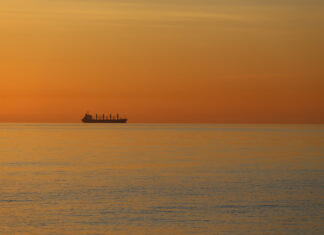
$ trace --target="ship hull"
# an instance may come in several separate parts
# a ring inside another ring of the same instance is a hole
[[[127,123],[127,120],[129,119],[119,119],[117,120],[82,120],[82,122],[87,123]]]

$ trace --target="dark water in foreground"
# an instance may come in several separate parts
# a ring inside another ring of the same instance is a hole
[[[0,234],[7,234],[324,234],[324,125],[189,125],[129,124],[125,125],[85,124],[0,124]]]

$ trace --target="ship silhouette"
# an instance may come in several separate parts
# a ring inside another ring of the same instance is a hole
[[[82,122],[87,123],[125,123],[129,120],[126,118],[121,118],[120,119],[119,114],[114,115],[110,114],[106,116],[104,114],[100,117],[96,114],[94,119],[93,116],[91,114],[87,113],[86,113],[82,120]]]

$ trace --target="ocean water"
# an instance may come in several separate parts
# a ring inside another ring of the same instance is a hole
[[[324,125],[229,125],[187,124],[5,124],[0,124],[0,234],[324,234]]]

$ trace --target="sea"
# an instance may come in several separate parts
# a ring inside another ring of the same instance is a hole
[[[11,124],[1,123],[0,128],[0,234],[97,234],[295,234],[324,234],[324,125],[287,125],[169,124]]]

